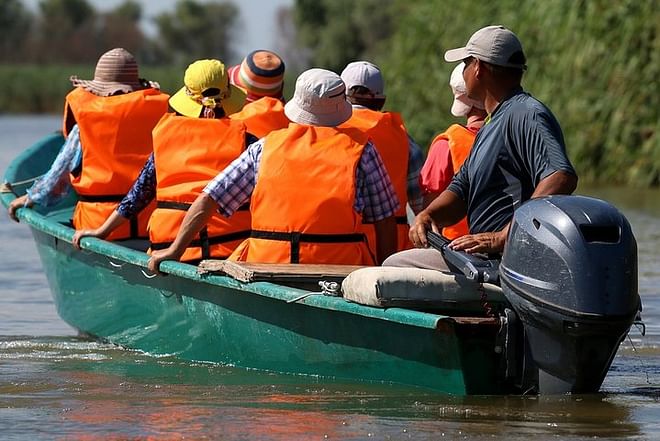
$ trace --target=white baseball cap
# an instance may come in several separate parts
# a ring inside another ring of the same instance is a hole
[[[453,103],[451,107],[451,111],[452,115],[458,117],[466,116],[474,106],[479,109],[484,109],[483,103],[481,103],[468,97],[463,75],[463,71],[466,65],[461,61],[453,70],[451,74],[449,83],[453,93],[454,97]]]
[[[367,61],[356,61],[348,64],[341,73],[341,78],[344,82],[348,91],[353,87],[357,86],[361,86],[366,88],[370,91],[374,98],[384,98],[384,81],[380,69],[375,65]]]
[[[469,57],[473,57],[491,64],[506,67],[526,69],[526,60],[521,43],[516,35],[508,29],[500,25],[496,25],[481,28],[473,34],[468,41],[465,47],[458,48],[445,51],[444,58],[446,62],[454,62],[463,60]]]
[[[352,107],[345,96],[346,88],[343,81],[336,73],[324,69],[314,68],[301,73],[297,80],[293,98],[285,104],[284,112],[287,117],[295,123],[301,124],[332,127],[337,126],[349,119],[352,114]]]

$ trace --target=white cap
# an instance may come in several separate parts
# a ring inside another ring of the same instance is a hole
[[[341,73],[341,78],[344,82],[348,91],[353,87],[360,86],[367,88],[373,94],[373,98],[384,98],[384,83],[380,69],[375,65],[366,61],[356,61],[348,64]]]
[[[346,89],[344,83],[336,73],[324,69],[314,68],[301,73],[297,80],[293,98],[286,103],[284,110],[286,116],[295,123],[319,126],[337,126],[349,119],[352,114],[352,107],[345,95]]]
[[[482,28],[475,32],[468,41],[465,47],[449,50],[445,52],[444,59],[448,62],[454,62],[463,60],[469,57],[473,57],[491,64],[506,67],[526,69],[526,60],[521,43],[516,35],[511,31],[500,25],[495,25]]]
[[[449,83],[454,96],[454,100],[451,109],[452,115],[458,117],[466,116],[474,106],[479,109],[484,109],[484,105],[481,103],[468,97],[463,75],[463,71],[466,65],[462,62],[453,69],[451,74]]]

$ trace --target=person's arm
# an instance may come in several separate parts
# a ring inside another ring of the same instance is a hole
[[[136,215],[149,205],[156,197],[157,184],[154,157],[153,152],[148,158],[143,167],[139,175],[126,195],[119,204],[116,210],[124,218],[129,219]]]
[[[215,201],[206,193],[201,193],[196,199],[188,210],[174,241],[169,247],[163,250],[153,251],[148,262],[148,266],[149,270],[156,273],[160,273],[159,268],[160,263],[165,260],[177,260],[181,257],[192,240],[207,223],[209,219],[217,208]]]
[[[362,213],[363,223],[373,223],[375,227],[377,245],[376,256],[379,264],[387,257],[395,252],[397,248],[397,232],[395,214],[400,207],[400,203],[380,155],[371,142],[368,142],[364,149],[356,170],[356,187],[355,210]]]
[[[469,253],[501,253],[504,249],[510,226],[510,221],[503,229],[497,232],[487,232],[463,236],[458,238],[451,242],[450,247],[456,250],[462,250]],[[578,179],[576,175],[565,171],[556,171],[540,181],[533,192],[532,198],[536,198],[549,195],[558,194],[571,194],[576,188]]]
[[[430,205],[419,213],[415,218],[409,232],[409,237],[415,247],[422,248],[428,247],[428,243],[426,237],[426,232],[432,229],[437,232],[443,227],[454,224],[464,217],[466,213],[466,204],[458,195],[449,190],[445,190],[436,198],[432,201]]]
[[[36,203],[45,207],[54,205],[67,195],[71,187],[69,173],[80,166],[82,155],[78,126],[75,125],[62,146],[60,151],[54,160],[49,170],[44,175],[37,179],[31,187],[27,190],[26,194],[19,197],[10,203],[8,210],[9,217],[13,220],[17,222],[19,221],[16,213],[19,208],[30,208]]]
[[[166,249],[153,252],[147,266],[151,271],[159,273],[159,265],[164,260],[179,259],[196,234],[204,227],[216,209],[222,214],[227,217],[231,216],[239,207],[248,202],[256,184],[256,174],[260,162],[263,143],[262,139],[250,145],[244,152],[221,172],[207,185],[189,208],[173,243]]]
[[[152,153],[143,167],[138,177],[127,194],[102,225],[95,229],[86,229],[78,230],[74,233],[73,240],[73,245],[76,249],[80,249],[80,240],[84,237],[93,237],[104,238],[125,223],[131,218],[144,209],[155,197],[156,187],[155,166]]]
[[[553,173],[540,181],[536,187],[532,195],[532,198],[536,198],[548,195],[559,194],[563,194],[567,195],[573,193],[577,187],[578,179],[576,175],[565,171],[560,170]]]
[[[129,221],[128,219],[122,216],[115,210],[111,213],[103,224],[99,228],[93,229],[86,229],[76,230],[73,237],[72,243],[74,247],[79,250],[81,249],[80,242],[83,237],[95,237],[103,239],[120,226]]]

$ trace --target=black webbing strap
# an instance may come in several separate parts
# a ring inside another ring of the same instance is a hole
[[[130,225],[130,237],[131,239],[135,239],[139,238],[139,229],[138,218],[136,214],[129,219]]]
[[[408,220],[406,216],[397,216],[395,217],[397,225],[408,225]]]
[[[120,202],[126,195],[84,195],[78,194],[78,200],[82,202]]]
[[[341,234],[314,234],[294,232],[277,232],[258,230],[252,230],[251,237],[259,239],[273,240],[290,242],[291,246],[291,263],[299,263],[299,246],[301,242],[316,243],[350,243],[367,241],[365,235],[361,233]]]
[[[250,230],[245,230],[211,237],[206,237],[207,248],[213,245],[234,241],[246,239],[250,237]],[[163,242],[153,243],[150,244],[152,250],[159,250],[168,248],[173,242]],[[197,239],[190,243],[189,247],[204,247],[204,241]],[[203,249],[201,253],[204,253]]]
[[[157,201],[157,205],[156,203],[157,208],[170,209],[174,209],[178,210],[187,211],[191,206],[191,204],[187,203],[180,202],[164,201]]]
[[[242,231],[209,237],[206,225],[200,231],[198,235],[199,239],[193,240],[188,247],[200,247],[202,259],[211,259],[211,253],[210,247],[214,245],[237,240],[247,239],[250,235],[250,231],[246,230]],[[190,208],[192,204],[182,202],[164,201],[157,201],[157,208],[182,210],[186,211]],[[151,249],[156,250],[164,249],[170,246],[173,242],[160,242],[158,243],[151,243]],[[250,205],[246,204],[238,209],[241,210],[246,206],[248,211]]]
[[[199,231],[199,237],[201,252],[202,259],[210,259],[210,247],[207,227],[205,226]]]
[[[157,201],[157,208],[170,209],[174,209],[179,210],[186,211],[190,208],[192,204],[180,202],[166,201]],[[249,202],[240,206],[236,211],[249,211],[250,207]]]

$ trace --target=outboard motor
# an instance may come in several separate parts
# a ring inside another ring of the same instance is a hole
[[[619,346],[632,324],[641,305],[638,293],[637,246],[628,221],[616,208],[604,201],[590,197],[558,195],[529,200],[515,211],[499,270],[501,286],[506,297],[522,322],[532,360],[538,369],[538,393],[590,393],[599,390]]]

